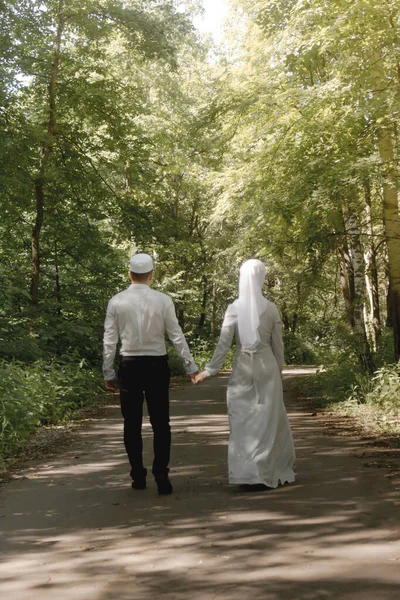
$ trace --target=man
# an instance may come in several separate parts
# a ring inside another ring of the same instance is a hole
[[[152,472],[156,481],[159,494],[171,494],[173,490],[172,485],[168,477],[171,439],[169,419],[169,386],[170,378],[165,341],[165,329],[177,353],[183,360],[186,373],[190,376],[193,384],[199,371],[191,355],[187,344],[177,320],[173,303],[170,297],[150,288],[153,277],[153,260],[148,254],[141,253],[131,257],[129,276],[132,282],[128,289],[116,295],[109,301],[105,321],[103,370],[106,389],[114,390],[118,387],[113,365],[118,341],[121,341],[121,359],[119,377],[121,410],[124,420],[124,442],[131,466],[132,488],[145,490],[147,470],[143,465],[141,428],[144,396],[146,400],[154,437],[154,458]]]

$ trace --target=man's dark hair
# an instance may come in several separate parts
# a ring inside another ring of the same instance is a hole
[[[153,271],[152,269],[151,271],[150,271],[146,273],[135,273],[131,271],[130,272],[130,273],[132,280],[138,283],[141,283],[146,282]]]

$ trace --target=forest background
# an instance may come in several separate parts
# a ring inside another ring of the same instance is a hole
[[[172,295],[180,322],[200,367],[211,357],[226,306],[237,296],[238,268],[245,258],[258,257],[267,264],[266,295],[277,304],[283,319],[287,364],[322,364],[320,374],[299,384],[299,390],[323,403],[338,402],[347,410],[362,412],[387,432],[398,431],[400,400],[400,224],[399,218],[400,0],[231,0],[225,37],[219,46],[193,28],[193,18],[202,8],[195,0],[11,0],[0,3],[1,248],[0,285],[0,454],[3,459],[13,454],[40,424],[56,423],[97,397],[101,388],[102,327],[108,299],[127,285],[128,256],[141,249],[156,257],[155,288]],[[180,360],[170,350],[173,373],[181,373]]]

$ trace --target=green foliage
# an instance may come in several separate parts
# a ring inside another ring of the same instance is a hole
[[[0,459],[6,457],[20,449],[24,441],[42,424],[54,424],[63,419],[71,417],[76,409],[94,401],[101,389],[100,372],[88,368],[84,360],[77,364],[76,357],[70,360],[46,362],[42,360],[36,361],[29,365],[17,362],[0,361]]]
[[[169,346],[167,350],[168,352],[168,362],[170,371],[172,376],[184,376],[186,373],[183,364],[182,359],[178,356],[173,348]]]
[[[186,335],[192,355],[199,369],[202,370],[212,357],[216,346],[217,340],[212,339],[211,337],[204,338],[196,336]],[[182,360],[178,357],[173,348],[169,347],[168,350],[169,364],[171,372],[171,375],[185,375]],[[230,369],[233,363],[235,351],[235,347],[233,345],[228,354],[223,369]]]
[[[204,110],[215,91],[205,48],[199,44],[187,13],[171,1],[35,0],[15,0],[2,6],[1,41],[0,127],[2,136],[0,151],[0,240],[0,356],[3,376],[2,452],[8,454],[41,423],[55,422],[94,395],[92,367],[100,374],[104,314],[108,299],[129,284],[127,277],[128,257],[139,247],[157,256],[157,287],[173,296],[185,330],[195,330],[205,293],[210,298],[211,281],[203,278],[205,269],[214,270],[211,261],[215,233],[205,220],[212,202],[206,177],[210,160],[206,154],[213,146],[210,134],[204,136],[201,125]],[[39,215],[37,187],[41,187],[44,210],[39,239],[39,289],[37,306],[33,301],[31,239]],[[173,374],[183,374],[182,361],[170,351],[170,365]],[[219,159],[214,147],[212,161]],[[83,358],[88,367],[78,367]]]
[[[190,346],[194,359],[200,370],[202,370],[205,366],[211,360],[217,341],[210,338],[210,337],[205,338],[194,336],[190,340]],[[227,363],[229,366],[230,361],[230,357],[227,357]]]
[[[284,346],[285,362],[290,365],[306,365],[318,363],[318,356],[315,348],[310,347],[308,343],[303,341],[300,337],[294,334],[289,331],[284,333]]]
[[[357,329],[345,301],[345,278],[352,293],[350,304],[361,314],[363,306],[363,260],[343,275],[343,255],[349,255],[348,232],[342,213],[354,213],[360,221],[361,239],[365,252],[373,246],[380,249],[375,258],[380,288],[381,314],[387,291],[384,286],[388,258],[384,254],[385,233],[382,227],[382,190],[388,170],[381,160],[377,145],[377,133],[383,125],[392,133],[397,148],[394,160],[398,162],[398,70],[395,65],[399,35],[399,0],[382,3],[377,0],[288,2],[273,0],[235,0],[232,30],[230,34],[231,52],[237,59],[227,76],[224,95],[219,104],[218,124],[223,135],[230,136],[220,169],[216,176],[219,195],[215,217],[224,227],[228,222],[239,232],[231,245],[231,255],[256,256],[266,261],[270,278],[270,289],[281,312],[286,332],[295,334],[319,355],[318,328],[323,332],[340,321],[348,320],[348,330]],[[343,336],[333,335],[331,350],[323,340],[327,353],[341,347],[350,337],[342,326]],[[358,353],[366,352],[366,338],[354,333],[351,345],[358,346]],[[381,84],[377,85],[373,75],[378,59],[382,75]],[[367,227],[366,195],[370,203],[371,227]],[[291,351],[289,338],[288,357],[299,360]],[[354,246],[350,251],[350,263],[354,258]]]
[[[293,391],[310,401],[315,408],[327,408],[335,412],[356,417],[359,424],[369,431],[378,431],[390,434],[400,434],[400,363],[388,364],[376,370],[372,377],[361,370],[359,362],[353,357],[344,354],[337,364],[328,368],[319,370],[316,375],[297,378],[292,385]]]
[[[398,78],[399,0],[334,1],[233,0],[235,24],[227,40],[228,55],[221,52],[208,61],[208,48],[195,36],[189,16],[197,3],[144,0],[15,0],[4,4],[0,26],[0,126],[2,137],[0,148],[0,357],[15,378],[16,411],[27,415],[21,430],[31,431],[29,423],[47,422],[68,413],[72,391],[64,393],[65,406],[59,413],[58,385],[65,391],[77,372],[82,358],[98,370],[101,356],[102,325],[108,299],[129,284],[126,275],[129,254],[140,248],[156,257],[155,287],[171,296],[200,369],[211,359],[226,306],[237,296],[238,270],[245,258],[258,257],[267,262],[266,296],[277,303],[284,324],[286,362],[334,365],[306,384],[327,401],[347,398],[353,384],[370,393],[357,364],[361,341],[353,334],[342,284],[343,256],[350,254],[343,215],[350,212],[360,216],[361,238],[366,252],[374,241],[381,313],[387,296],[387,255],[382,218],[382,191],[388,173],[377,152],[377,133],[382,126],[392,129],[396,148],[393,163],[398,169]],[[31,300],[31,240],[38,212],[36,186],[42,185],[44,208],[40,237],[40,279],[37,307]],[[374,359],[378,368],[393,360],[388,331],[384,329]],[[385,85],[377,88],[373,73],[378,52]],[[183,374],[182,362],[169,350],[172,374]],[[369,188],[371,228],[365,223],[365,188]],[[17,418],[8,418],[5,432],[17,431]],[[13,414],[11,392],[6,392],[8,416]],[[60,29],[62,38],[55,62],[56,32]],[[345,274],[350,289],[354,272]],[[49,97],[50,82],[54,82],[54,98]],[[53,110],[55,123],[50,127],[49,115]],[[232,364],[233,348],[225,366]]]
[[[335,364],[325,367],[320,367],[315,375],[306,376],[297,378],[293,384],[293,388],[299,395],[303,396],[312,401],[315,406],[325,407],[335,403],[343,402],[347,398],[356,382],[360,380],[363,376],[359,363],[355,357],[346,352],[337,355],[337,360]]]
[[[207,363],[211,361],[218,340],[211,337],[202,337],[194,336],[193,338],[189,338],[191,350],[196,363],[201,371]],[[233,363],[235,348],[233,344],[227,355],[223,369],[230,369]]]
[[[386,365],[377,370],[371,378],[364,377],[357,382],[352,388],[348,400],[360,404],[368,404],[388,409],[400,409],[400,362],[394,364]]]

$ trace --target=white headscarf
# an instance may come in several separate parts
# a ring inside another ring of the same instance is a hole
[[[260,316],[267,310],[268,301],[262,294],[262,288],[266,273],[265,265],[259,259],[251,259],[242,264],[240,269],[239,288],[239,298],[229,307],[225,317],[223,325],[227,326],[236,322],[238,323],[239,335],[242,348],[252,349],[260,339],[258,329],[260,322]]]

